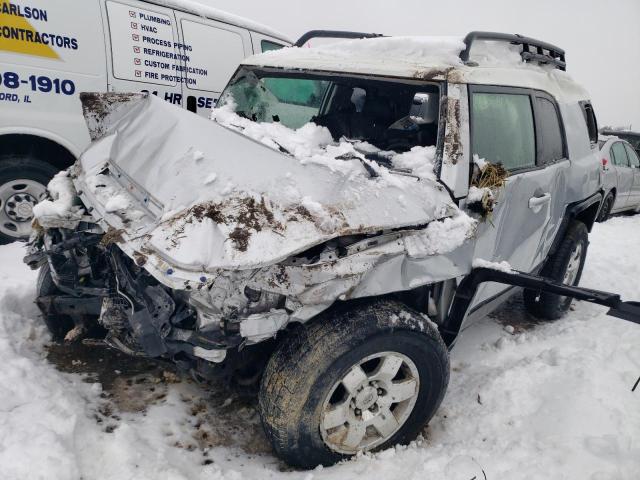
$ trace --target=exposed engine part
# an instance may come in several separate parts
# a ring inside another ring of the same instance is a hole
[[[253,314],[240,322],[240,335],[247,340],[248,344],[258,343],[267,339],[272,338],[282,329],[286,326],[290,318],[289,314],[283,310],[273,310],[270,312],[259,314]]]
[[[207,361],[215,363],[220,363],[224,361],[226,357],[226,350],[210,350],[200,347],[193,347],[193,353],[196,357],[201,358]]]

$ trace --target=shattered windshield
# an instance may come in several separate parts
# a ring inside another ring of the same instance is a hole
[[[222,95],[218,106],[230,108],[239,116],[257,123],[276,123],[293,130],[299,129],[309,123],[322,127],[326,127],[335,141],[343,140],[365,142],[383,151],[406,152],[415,147],[435,146],[438,138],[439,101],[440,97],[438,85],[417,82],[315,74],[306,74],[245,68],[241,68]]]

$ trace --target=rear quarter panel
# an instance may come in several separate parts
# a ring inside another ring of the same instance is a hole
[[[585,199],[603,190],[603,182],[599,151],[597,146],[590,143],[585,119],[580,104],[576,103],[559,104],[565,127],[568,151],[571,167],[567,173],[566,191],[559,193],[564,195],[564,203],[568,205]]]

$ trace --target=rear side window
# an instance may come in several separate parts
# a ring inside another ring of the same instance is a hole
[[[280,44],[266,40],[262,40],[261,43],[261,48],[262,52],[264,52],[282,49],[284,46]]]
[[[559,114],[555,104],[547,98],[541,97],[536,97],[538,132],[539,158],[542,164],[552,163],[558,160],[565,158],[565,152],[560,120]]]
[[[582,102],[580,103],[584,115],[588,131],[590,141],[592,145],[597,145],[598,139],[598,133],[597,120],[592,106],[590,102]]]
[[[624,144],[620,142],[617,142],[612,145],[611,152],[613,161],[616,166],[622,166],[626,167],[629,166],[629,162],[627,156]]]
[[[534,120],[530,96],[525,94],[481,93],[477,92],[472,95],[472,152],[492,163],[500,163],[508,170],[513,170],[534,167],[536,163],[536,153]]]
[[[631,166],[640,167],[640,161],[636,153],[629,145],[625,144],[625,147]]]

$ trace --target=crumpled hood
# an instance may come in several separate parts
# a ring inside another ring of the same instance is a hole
[[[141,95],[83,94],[82,99],[88,125],[94,141],[81,158],[75,172],[75,186],[92,215],[119,233],[114,237],[127,253],[137,258],[157,257],[163,267],[199,272],[210,272],[216,269],[248,269],[271,265],[335,237],[424,225],[434,220],[456,215],[457,208],[444,188],[434,180],[417,178],[380,169],[378,177],[372,177],[359,160],[337,160],[328,164],[307,163],[255,141],[241,134],[151,96]]]

